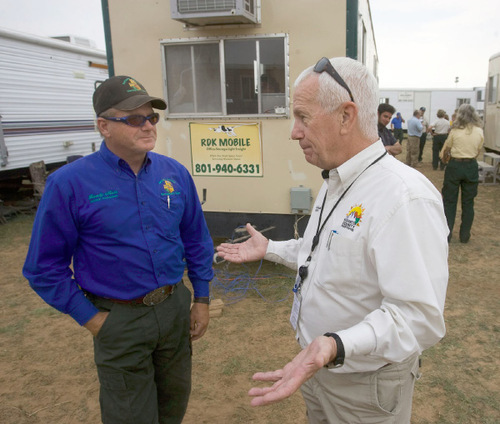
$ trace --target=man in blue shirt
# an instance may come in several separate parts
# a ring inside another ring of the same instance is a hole
[[[401,145],[404,138],[404,134],[403,130],[402,125],[405,121],[402,117],[401,113],[397,111],[396,117],[393,118],[391,122],[391,129],[393,130],[394,136],[399,142]]]
[[[191,386],[191,342],[203,336],[209,321],[209,283],[213,276],[212,264],[213,246],[193,181],[187,169],[175,160],[152,152],[156,141],[156,125],[160,118],[152,109],[167,109],[164,100],[150,96],[142,85],[129,76],[115,76],[102,83],[94,92],[93,103],[97,118],[97,126],[104,140],[99,151],[62,167],[49,177],[35,220],[31,242],[23,272],[33,289],[50,305],[73,318],[91,332],[94,337],[95,360],[101,385],[100,396],[102,420],[104,424],[181,423],[186,410]],[[191,292],[181,283],[186,265],[194,293],[194,303],[191,309]]]

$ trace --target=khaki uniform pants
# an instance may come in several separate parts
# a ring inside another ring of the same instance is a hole
[[[406,163],[407,165],[412,167],[416,167],[418,160],[420,142],[420,138],[416,136],[408,136],[407,150]]]
[[[309,424],[410,424],[413,391],[415,380],[419,377],[418,366],[418,356],[414,355],[401,363],[389,364],[373,372],[353,373],[344,374],[332,372],[325,368],[321,369],[309,380],[302,385],[301,389],[307,408]]]

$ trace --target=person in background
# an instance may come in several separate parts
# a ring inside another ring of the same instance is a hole
[[[163,99],[150,96],[138,81],[128,76],[115,76],[103,82],[94,92],[93,104],[97,118],[97,126],[104,139],[99,151],[66,165],[50,175],[35,219],[32,236],[23,272],[33,289],[49,304],[63,313],[68,314],[93,335],[94,353],[100,385],[100,401],[103,424],[122,424],[181,423],[186,410],[191,388],[191,342],[204,336],[209,320],[209,283],[213,276],[212,264],[213,246],[193,181],[186,168],[173,159],[151,152],[156,142],[156,125],[161,117],[152,108],[163,110],[167,107]],[[191,308],[191,293],[182,281],[186,266],[194,291],[194,303]]]
[[[401,153],[402,149],[401,145],[392,134],[387,127],[395,110],[395,109],[392,105],[385,103],[380,103],[377,110],[378,114],[378,134],[382,141],[388,153],[395,156]]]
[[[419,110],[415,110],[412,117],[408,121],[407,127],[408,135],[407,149],[406,164],[414,168],[417,167],[418,163],[419,149],[421,137],[422,132],[424,127],[423,126],[420,119],[421,113]]]
[[[240,244],[223,244],[217,247],[218,254],[226,260],[238,263],[266,259],[286,265],[298,271],[290,320],[302,351],[280,370],[256,373],[253,379],[274,382],[271,387],[252,388],[249,393],[255,406],[278,402],[301,388],[307,409],[309,423],[410,423],[413,387],[418,374],[418,356],[422,351],[438,342],[445,333],[443,314],[448,276],[447,259],[447,228],[440,194],[424,176],[388,154],[377,134],[378,89],[376,79],[360,61],[342,57],[331,59],[323,58],[300,74],[296,81],[293,99],[294,124],[291,135],[303,150],[306,161],[322,170],[323,182],[303,238],[284,241],[269,240],[247,223],[250,239]]]
[[[428,128],[428,122],[425,117],[426,108],[424,107],[420,107],[419,112],[420,110],[420,121],[422,125],[423,129],[421,134],[420,137],[419,147],[418,162],[422,162],[422,158],[427,136]]]
[[[453,113],[450,122],[449,120],[450,124],[450,130],[453,125],[454,121],[455,121],[458,110],[459,109],[455,109],[454,113]]]
[[[401,145],[404,138],[404,134],[403,130],[402,125],[405,121],[402,116],[400,112],[397,112],[396,117],[393,118],[391,122],[391,128],[393,131],[394,136],[398,141]]]
[[[478,185],[478,166],[476,158],[481,151],[484,141],[482,122],[474,107],[468,104],[462,104],[458,110],[451,130],[440,153],[441,160],[448,148],[451,152],[451,158],[445,169],[444,181],[442,191],[445,214],[450,232],[448,240],[451,240],[456,214],[459,191],[461,191],[461,205],[462,211],[459,235],[460,242],[467,243],[471,236],[471,229],[474,218],[474,199],[477,195]]]
[[[434,170],[438,170],[438,166],[443,171],[446,165],[441,161],[439,156],[450,129],[450,123],[445,117],[446,114],[444,110],[440,109],[437,112],[438,119],[430,125],[429,130],[432,134],[433,139],[432,156],[432,166]]]

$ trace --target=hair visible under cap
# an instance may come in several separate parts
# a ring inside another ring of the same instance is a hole
[[[358,123],[361,133],[366,137],[373,140],[378,138],[378,129],[377,131],[378,119],[377,109],[378,103],[378,83],[372,74],[361,62],[345,57],[330,58],[330,61],[339,74],[349,87],[351,91],[356,105],[358,109]],[[331,112],[337,109],[341,103],[350,101],[349,95],[345,88],[339,85],[327,72],[319,74],[319,86],[318,101],[325,110]],[[304,80],[314,74],[318,75],[313,70],[313,65],[303,71],[298,77],[295,82],[294,87],[296,87]]]

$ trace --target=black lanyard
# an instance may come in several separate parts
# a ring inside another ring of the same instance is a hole
[[[320,235],[326,223],[329,219],[337,207],[340,202],[349,190],[357,180],[365,171],[384,157],[387,153],[387,151],[380,156],[371,163],[362,171],[344,191],[336,202],[323,222],[321,223],[323,211],[328,193],[328,191],[325,193],[318,222],[317,230],[312,242],[311,250],[305,264],[300,267],[299,268],[300,285],[296,288],[300,291],[301,286],[308,273],[308,267],[312,257],[313,252],[318,244]]]

